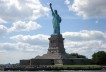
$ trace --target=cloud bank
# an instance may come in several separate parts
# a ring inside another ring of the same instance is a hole
[[[40,2],[39,0],[12,0],[14,1],[10,0],[0,0],[0,10],[1,8],[0,13],[0,21],[4,22],[5,21],[10,22],[22,20],[26,20],[30,19],[35,20],[40,17],[44,15],[47,15],[47,12],[50,10],[48,8],[43,6]]]
[[[9,0],[0,0],[0,35],[4,35],[6,33],[14,32],[29,31],[38,29],[42,27],[41,25],[36,22],[37,19],[43,16],[48,15],[49,9],[48,7],[42,5],[40,1],[38,0],[13,0],[15,1]],[[9,24],[11,25],[6,25]]]
[[[83,30],[79,32],[67,32],[63,33],[63,35],[65,39],[65,47],[67,52],[70,53],[77,53],[85,55],[89,57],[90,59],[91,57],[94,52],[101,51],[106,51],[106,33],[101,31],[93,31]]]
[[[48,44],[48,40],[49,36],[47,35],[39,34],[37,35],[32,35],[34,36],[28,35],[17,35],[10,38],[14,40],[16,41],[19,42],[27,43],[31,45],[47,45]]]
[[[74,0],[73,4],[71,4],[69,0],[65,0],[65,2],[67,5],[69,9],[69,10],[74,12],[79,16],[83,17],[84,18],[90,18],[88,17],[97,18],[106,17],[106,7],[105,9],[106,5],[106,0]]]
[[[0,36],[4,36],[7,32],[8,30],[6,29],[8,28],[3,25],[0,25]]]
[[[64,45],[67,53],[77,53],[85,55],[90,58],[91,58],[91,56],[94,52],[101,51],[101,50],[106,51],[106,33],[101,31],[93,31],[83,30],[79,32],[67,32],[63,33],[63,36],[65,39]],[[38,53],[42,52],[42,54],[46,53],[48,48],[48,43],[49,39],[48,41],[49,36],[48,35],[38,34],[36,35],[18,35],[10,37],[10,39],[15,41],[15,43],[1,43],[0,46],[0,48],[1,46],[0,51],[16,51],[31,52],[38,52]]]
[[[12,27],[8,29],[8,32],[17,31],[26,31],[35,30],[41,28],[41,25],[36,23],[36,22],[31,21],[27,22],[23,21],[18,21],[12,24],[14,25]]]

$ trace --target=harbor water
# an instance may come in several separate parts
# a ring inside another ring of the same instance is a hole
[[[106,70],[62,70],[56,71],[52,70],[54,71],[0,71],[1,72],[106,72]]]

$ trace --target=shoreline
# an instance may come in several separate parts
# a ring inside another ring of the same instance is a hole
[[[43,70],[47,71],[58,70],[106,70],[106,66],[98,66],[100,65],[95,66],[89,65],[90,66],[82,65],[73,66],[75,65],[71,66],[73,65],[69,66],[29,66],[25,67],[27,66],[15,67],[13,67],[9,68],[11,67],[5,68],[1,71],[9,71],[7,70],[12,71],[38,71]]]

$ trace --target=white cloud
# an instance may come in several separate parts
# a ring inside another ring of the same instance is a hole
[[[67,52],[70,53],[74,53],[72,52],[77,53],[75,52],[82,54],[87,55],[85,56],[91,57],[91,56],[94,52],[102,50],[106,51],[105,49],[106,47],[106,34],[105,32],[97,31],[93,31],[83,30],[79,32],[67,32],[63,33],[63,37],[65,38],[65,45],[64,45],[66,49]],[[16,40],[18,42],[27,43],[31,45],[35,45],[47,47],[48,45],[48,37],[50,36],[44,35],[36,35],[32,36],[28,35],[19,35],[11,37],[11,39]],[[86,52],[90,52],[91,54],[86,53]]]
[[[50,36],[47,35],[39,34],[37,35],[32,35],[34,36],[28,35],[18,35],[11,37],[11,39],[16,40],[18,42],[22,42],[27,43],[33,45],[47,45],[48,41],[48,37]]]
[[[8,52],[0,53],[0,58],[1,56],[0,63],[0,64],[4,64],[11,63],[12,64],[19,63],[20,60],[25,59],[29,59],[34,58],[37,54],[38,56],[38,52],[23,52],[19,51],[16,51],[12,52]]]
[[[37,55],[41,55],[46,53],[47,51],[47,47],[42,46],[38,45],[31,45],[27,43],[18,42],[16,43],[0,43],[0,55],[1,59],[0,60],[0,64],[4,64],[5,62],[5,64],[10,63],[19,63],[19,60],[24,59],[30,59],[36,57]]]
[[[12,52],[16,51],[29,52],[37,52],[38,54],[42,54],[43,52],[43,54],[47,52],[48,44],[48,37],[50,36],[46,35],[39,34],[37,35],[32,36],[30,35],[19,35],[11,37],[10,39],[16,40],[16,42],[12,43],[0,43],[0,50],[2,54],[4,51],[7,52],[11,52],[12,50]]]
[[[78,41],[80,42],[76,41],[74,41],[68,40],[70,41],[65,41],[66,47],[68,48],[72,48],[70,47],[75,48],[73,47],[77,48],[76,47],[78,48],[83,47],[90,47],[88,48],[92,47],[96,47],[94,48],[98,47],[99,46],[99,47],[104,43],[100,40],[95,40],[83,41]],[[97,46],[97,45],[98,45],[98,46]]]
[[[106,51],[106,33],[105,32],[97,31],[93,31],[83,30],[79,32],[67,32],[63,33],[63,35],[65,39],[65,45],[64,45],[66,49],[67,52],[70,53],[77,53],[85,55],[90,58],[91,58],[91,57],[94,52],[101,51]]]
[[[12,43],[0,43],[0,57],[3,59],[0,59],[0,63],[5,63],[10,62],[11,63],[15,63],[19,62],[20,59],[29,59],[33,58],[38,55],[41,55],[47,53],[48,45],[48,37],[50,36],[46,35],[43,35],[40,34],[32,36],[30,35],[19,35],[11,37],[11,39],[16,40],[16,42]]]
[[[34,20],[44,15],[47,15],[49,10],[50,9],[46,7],[41,4],[39,0],[0,0],[0,18],[5,21],[9,22],[13,21],[11,22],[21,20],[31,19],[35,19]]]
[[[0,36],[2,36],[7,33],[7,27],[6,27],[2,25],[0,25]]]
[[[66,4],[68,5],[69,9],[75,12],[76,12],[76,14],[85,18],[92,17],[97,17],[95,18],[100,17],[101,18],[102,17],[106,17],[106,7],[105,9],[106,5],[106,0],[74,0],[73,4],[71,5],[72,4],[68,4],[70,3],[66,0]]]
[[[12,52],[16,51],[29,52],[37,52],[38,51],[39,52],[45,49],[45,50],[48,49],[44,47],[39,45],[31,45],[27,43],[18,42],[16,43],[0,43],[0,51],[11,52],[12,50]],[[45,51],[44,50],[44,52],[45,52]]]
[[[31,21],[27,22],[23,21],[25,22],[19,21],[16,22],[12,24],[14,25],[12,27],[8,29],[8,32],[17,31],[28,31],[37,29],[41,28],[41,25],[37,24],[38,23]]]
[[[65,2],[68,6],[70,3],[70,1],[69,0],[65,0]]]
[[[106,44],[104,44],[103,43],[102,48],[106,49]]]
[[[28,43],[0,43],[0,55],[1,59],[0,60],[0,64],[14,63],[19,63],[19,60],[24,59],[29,59],[33,58],[38,55],[42,55],[42,54],[46,53],[47,47],[46,48],[41,46],[26,44]]]
[[[14,56],[12,56],[13,52],[16,52],[16,54],[14,53],[16,57],[15,57],[17,61],[18,61],[23,58],[23,59],[32,58],[36,56],[37,55],[41,55],[46,53],[49,45],[48,41],[50,40],[48,40],[49,36],[47,35],[40,34],[36,35],[32,35],[34,36],[28,35],[20,35],[12,36],[10,39],[17,41],[13,43],[0,43],[0,51],[1,51],[0,53],[4,55],[0,55],[2,56],[6,56],[4,57],[10,56],[9,61],[11,61],[11,59],[14,59]],[[63,33],[63,37],[65,38],[64,43],[65,48],[67,53],[77,53],[85,55],[90,58],[91,58],[91,57],[94,52],[101,51],[106,51],[106,33],[101,31],[93,31],[83,30],[79,32],[67,32]],[[6,53],[11,53],[8,55],[4,53]],[[23,54],[17,54],[21,52]],[[1,63],[3,61],[1,60],[0,60]],[[15,60],[14,62],[16,62]],[[28,54],[29,53],[31,54]]]
[[[0,53],[5,53],[6,51],[5,50],[1,50]]]
[[[6,21],[0,18],[0,24],[6,23]]]
[[[101,40],[106,39],[106,33],[105,32],[97,31],[94,30],[94,31],[83,30],[79,32],[67,32],[63,33],[63,36],[66,38],[73,40],[85,40],[83,41],[88,40],[98,40],[99,38],[99,40],[103,39]]]

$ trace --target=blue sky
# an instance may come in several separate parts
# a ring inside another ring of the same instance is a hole
[[[52,19],[52,17],[51,12],[49,7],[49,3],[53,3],[52,4],[54,11],[55,9],[59,11],[58,12],[62,19],[61,26],[61,33],[65,39],[64,44],[65,44],[65,48],[67,53],[75,53],[82,54],[88,57],[89,58],[91,58],[93,53],[99,51],[106,51],[106,7],[106,0],[1,0],[0,3],[0,55],[1,59],[0,60],[0,64],[13,63],[19,63],[19,60],[22,59],[28,59],[33,58],[38,55],[42,55],[46,53],[48,48],[48,39],[53,32]]]

